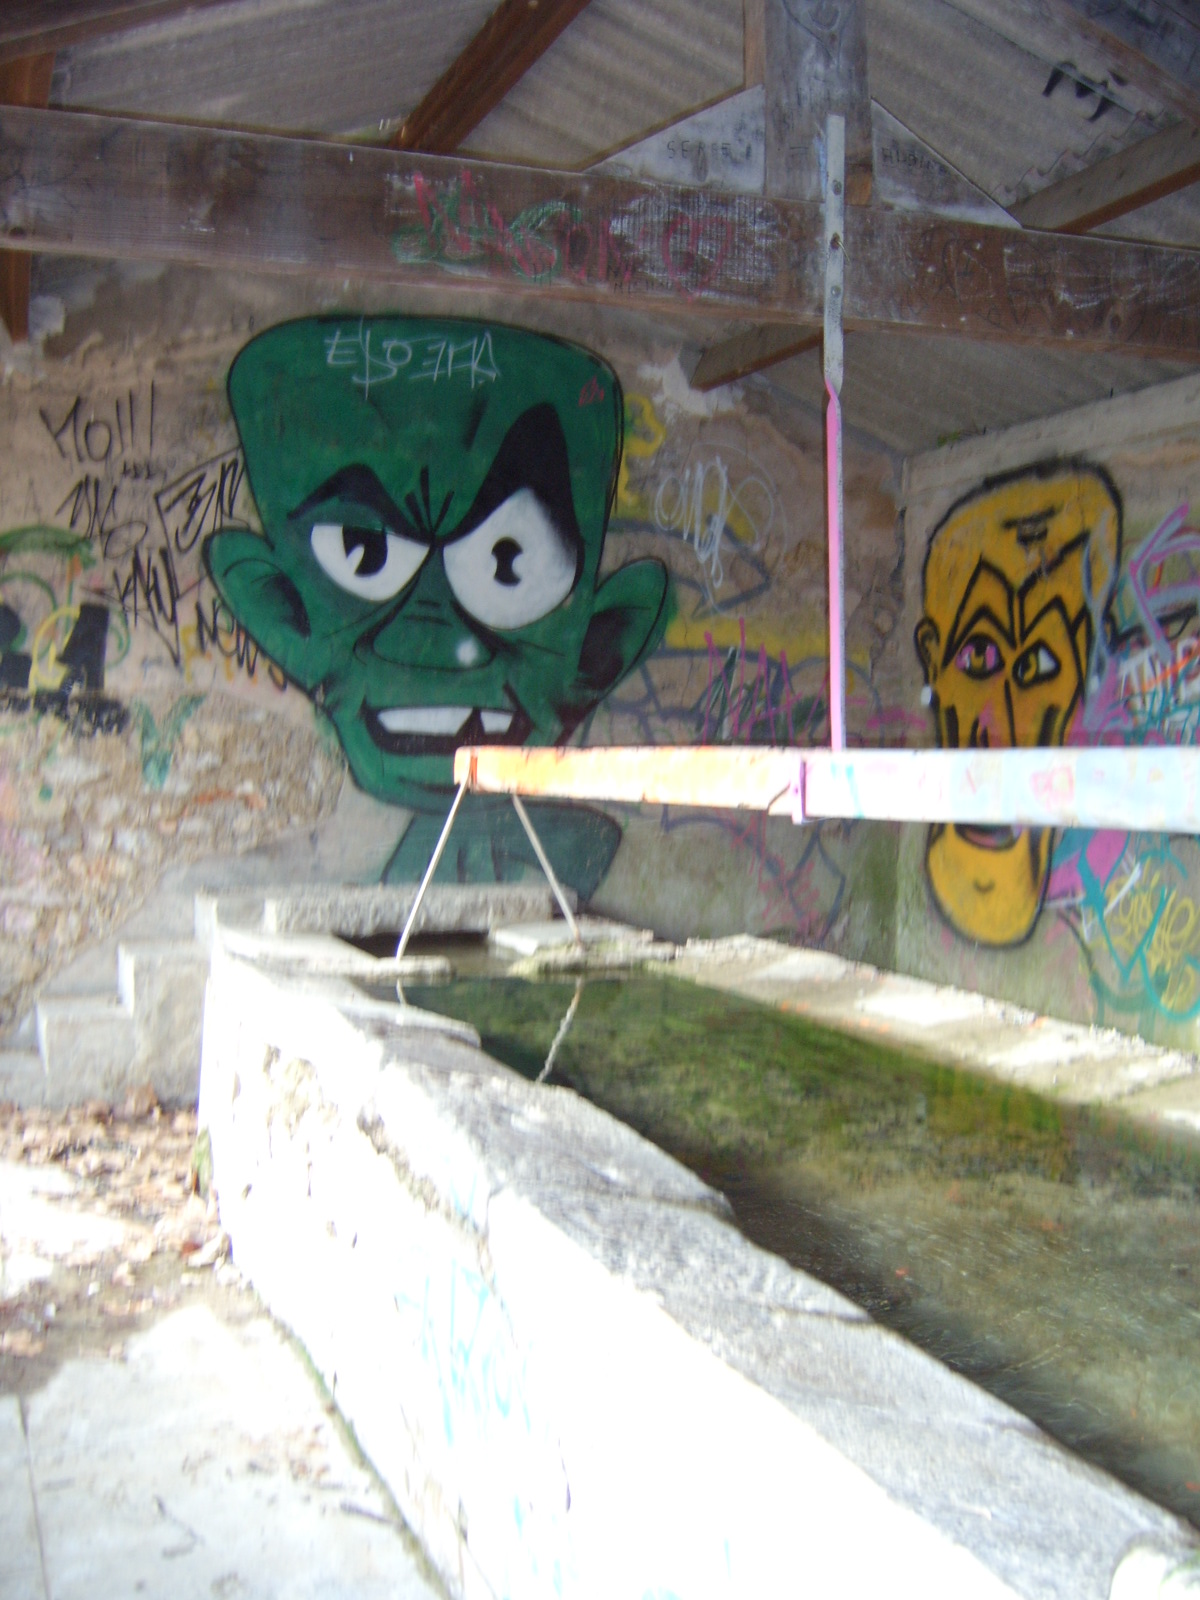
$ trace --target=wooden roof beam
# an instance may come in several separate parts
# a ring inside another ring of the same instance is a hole
[[[1185,123],[1146,138],[1129,148],[1050,185],[1009,209],[1023,227],[1082,233],[1127,214],[1151,202],[1200,181],[1200,128]]]
[[[501,101],[586,6],[590,0],[502,0],[477,35],[436,82],[417,107],[407,115],[391,142],[393,148],[439,154],[451,154]]]
[[[821,205],[581,174],[407,154],[356,145],[75,113],[0,107],[0,244],[24,250],[459,288],[786,325],[819,323],[825,250]],[[1029,343],[1200,358],[1200,252],[1109,239],[1052,235],[858,206],[846,211],[846,327],[904,329]]]
[[[0,10],[0,63],[61,49],[104,34],[124,31],[217,4],[223,0],[55,0],[51,5],[45,0],[6,0]]]

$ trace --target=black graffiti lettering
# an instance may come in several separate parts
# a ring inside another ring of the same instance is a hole
[[[87,539],[101,538],[115,516],[118,485],[107,485],[98,477],[88,474],[76,482],[55,511],[56,519],[67,513],[68,527],[73,531],[82,532]]]
[[[220,530],[236,520],[235,504],[244,479],[244,465],[239,451],[206,462],[169,484],[154,497],[165,534],[180,554],[188,553],[201,537]]]
[[[113,431],[110,425],[102,420],[92,419],[85,425],[83,437],[88,459],[97,464],[106,462],[112,450],[113,440]]]
[[[99,416],[96,408],[77,395],[60,422],[55,422],[43,407],[38,413],[62,458],[85,468],[114,466],[114,457],[124,457],[137,451],[139,414],[136,396],[132,390],[112,403],[111,417],[106,409]],[[154,396],[152,383],[149,413],[149,442],[143,441],[146,451],[140,476],[152,476],[149,458],[153,445],[153,412]]]
[[[259,649],[245,629],[218,597],[211,597],[207,617],[201,600],[196,602],[196,636],[198,652],[206,656],[211,648],[224,659],[232,662],[252,680],[255,676],[260,657]],[[268,662],[267,671],[270,681],[282,691],[288,686],[286,676],[274,663]]]
[[[59,687],[64,691],[75,689],[92,692],[103,690],[104,683],[108,620],[108,607],[92,603],[81,604],[70,636],[58,659],[66,669],[66,675]]]
[[[116,597],[131,628],[143,621],[148,621],[163,641],[177,667],[183,663],[178,616],[178,603],[181,595],[169,545],[163,543],[157,555],[147,554],[139,547],[133,550],[131,564],[123,577],[120,569],[114,569],[112,577]]]
[[[11,648],[22,632],[21,618],[11,606],[0,602],[0,689],[26,690],[31,668],[31,658],[29,654]]]
[[[65,459],[69,459],[68,451],[63,447],[63,436],[70,432],[74,437],[81,400],[77,397],[63,421],[56,427],[51,421],[44,408],[39,408],[39,414],[45,426],[56,444],[61,456]],[[82,463],[82,458],[76,450],[77,459]]]
[[[1060,85],[1072,84],[1076,101],[1084,101],[1096,96],[1097,103],[1087,120],[1090,124],[1096,122],[1108,111],[1115,108],[1116,102],[1105,92],[1109,87],[1107,78],[1097,82],[1078,71],[1072,62],[1061,62],[1052,69],[1043,91],[1043,97],[1051,97]]]

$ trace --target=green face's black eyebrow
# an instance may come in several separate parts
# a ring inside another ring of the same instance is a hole
[[[423,530],[415,526],[394,502],[374,471],[364,464],[356,463],[340,469],[320,485],[289,514],[292,519],[302,517],[316,507],[333,500],[360,505],[376,512],[386,527],[422,543],[432,544],[432,538]]]

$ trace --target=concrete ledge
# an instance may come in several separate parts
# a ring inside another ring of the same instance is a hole
[[[1193,1053],[1153,1046],[1136,1035],[1044,1017],[1001,1000],[853,962],[819,950],[781,947],[769,941],[741,936],[727,940],[689,941],[676,964],[679,973],[699,983],[742,995],[849,1033],[865,1034],[952,1064],[1018,1084],[1050,1098],[1078,1104],[1118,1104],[1130,1114],[1160,1122],[1177,1110],[1180,1125],[1200,1129],[1193,1105],[1200,1082],[1200,1061]]]
[[[231,954],[217,938],[206,1004],[200,1119],[210,1128],[222,1216],[239,1264],[304,1343],[358,1437],[456,1596],[655,1597],[920,1593],[925,1597],[1108,1597],[1116,1575],[1135,1600],[1196,1553],[1185,1526],[1068,1455],[1018,1415],[878,1327],[841,1296],[747,1243],[731,1225],[723,1199],[637,1135],[565,1090],[529,1084],[469,1046],[376,1003],[366,1012]]]
[[[363,936],[382,930],[399,930],[405,922],[416,893],[416,885],[389,886],[302,886],[264,893],[262,928],[267,932],[339,933]],[[550,919],[555,913],[555,903],[548,885],[433,885],[422,904],[415,931],[483,933],[503,924]],[[568,890],[568,900],[574,910],[575,896]]]

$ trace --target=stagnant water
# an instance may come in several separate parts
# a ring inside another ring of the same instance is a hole
[[[823,1029],[760,1005],[665,976],[587,980],[552,1075],[641,1132],[728,1195],[745,1235],[843,1291],[877,1318],[1018,1408],[1079,1453],[1200,1526],[1200,1145],[1168,1140],[1113,1114],[1063,1107],[1029,1092]],[[575,992],[575,983],[475,977],[405,991],[411,1002],[473,1023],[489,1053],[529,1077],[536,1076]]]

